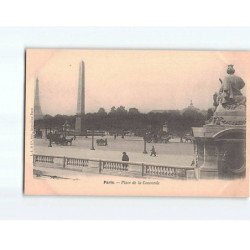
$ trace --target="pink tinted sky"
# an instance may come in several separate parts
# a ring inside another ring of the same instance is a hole
[[[249,52],[174,51],[160,50],[94,50],[50,49],[28,49],[26,56],[26,83],[31,85],[35,83],[35,78],[39,77],[40,97],[41,106],[44,114],[76,114],[79,64],[82,59],[85,63],[86,112],[96,112],[100,107],[104,107],[108,112],[112,106],[118,106],[122,105],[127,108],[136,107],[142,112],[159,109],[182,109],[188,106],[191,98],[195,106],[201,109],[206,109],[212,106],[212,94],[220,88],[219,78],[223,78],[226,74],[226,69],[228,64],[233,64],[236,70],[236,74],[242,77],[247,84],[249,77],[249,73],[248,68],[250,56]]]

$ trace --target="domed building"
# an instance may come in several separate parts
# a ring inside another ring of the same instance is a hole
[[[186,111],[190,111],[188,110],[192,111],[196,111],[199,112],[200,110],[193,105],[193,102],[191,98],[190,103],[188,107],[183,109],[182,112],[183,113]]]

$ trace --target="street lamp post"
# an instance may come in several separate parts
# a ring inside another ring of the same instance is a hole
[[[92,130],[92,145],[91,150],[95,150],[94,145],[94,130]]]
[[[52,147],[52,140],[51,136],[52,136],[51,128],[50,127],[49,138],[49,143],[48,147]]]
[[[144,147],[143,154],[147,154],[146,145],[146,136],[143,137],[144,143]]]
[[[51,136],[49,139],[49,143],[48,147],[52,147],[52,145]]]

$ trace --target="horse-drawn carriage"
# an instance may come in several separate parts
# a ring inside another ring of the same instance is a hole
[[[40,129],[36,129],[35,132],[34,137],[36,138],[40,138],[41,140],[42,136],[42,131]]]
[[[157,143],[167,143],[172,139],[172,135],[170,133],[162,131],[161,131],[157,133],[150,132],[146,133],[145,137],[143,138],[147,141],[145,142],[152,143],[150,142]]]
[[[108,139],[97,139],[96,142],[98,146],[107,146],[108,145],[107,140]]]
[[[182,137],[181,138],[181,142],[187,142],[185,143],[191,142],[192,144],[193,140],[193,136],[190,134],[186,134]]]
[[[70,138],[66,138],[64,135],[57,133],[50,133],[47,135],[47,139],[48,139],[52,142],[50,143],[54,143],[58,145],[64,145],[62,146],[72,145],[72,142],[75,138],[75,136]]]

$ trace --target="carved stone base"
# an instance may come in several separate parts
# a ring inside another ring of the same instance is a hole
[[[219,105],[216,110],[213,116],[211,124],[218,125],[245,125],[246,123],[246,110],[245,106],[238,106],[237,108],[233,109],[228,109],[224,108],[220,105]]]
[[[200,178],[203,179],[214,179],[219,177],[219,173],[218,169],[203,167],[201,167],[200,170]]]
[[[202,129],[203,133],[194,133],[194,141],[196,154],[198,154],[198,166],[200,166],[200,178],[206,178],[204,179],[215,178],[241,178],[245,176],[246,164],[245,152],[246,144],[246,127],[242,125],[230,125],[226,124],[222,125],[218,125],[208,124],[209,125],[204,125]],[[193,132],[197,131],[194,128]]]
[[[83,117],[79,116],[77,118],[76,116],[75,131],[75,135],[84,135],[83,122]]]

